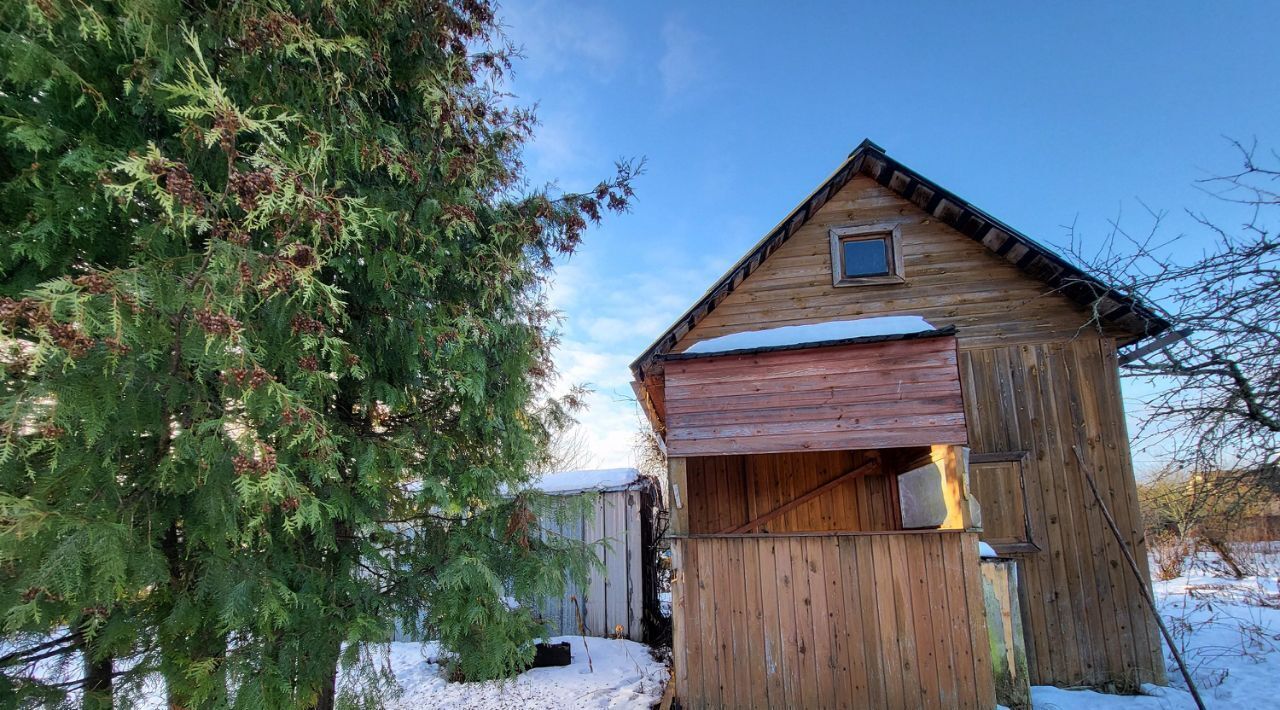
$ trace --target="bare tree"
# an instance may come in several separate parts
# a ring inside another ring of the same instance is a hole
[[[1189,212],[1210,243],[1192,259],[1173,256],[1186,246],[1185,237],[1164,238],[1161,224],[1166,214],[1149,210],[1152,228],[1143,236],[1130,235],[1116,222],[1100,252],[1083,256],[1072,229],[1072,253],[1106,282],[1129,295],[1141,297],[1174,326],[1176,333],[1156,341],[1160,347],[1135,353],[1125,375],[1155,384],[1156,393],[1146,399],[1146,418],[1138,434],[1144,445],[1169,452],[1169,470],[1188,473],[1202,484],[1195,488],[1206,510],[1221,510],[1229,495],[1245,504],[1261,488],[1280,489],[1280,236],[1269,222],[1280,216],[1280,156],[1273,151],[1260,158],[1256,147],[1233,142],[1242,162],[1238,172],[1201,181],[1200,187],[1242,215],[1239,225],[1225,225],[1201,213]]]
[[[548,457],[544,464],[543,473],[591,469],[595,463],[585,431],[580,424],[576,423],[552,433],[548,447]]]

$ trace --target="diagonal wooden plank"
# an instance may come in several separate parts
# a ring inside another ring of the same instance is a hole
[[[859,466],[830,480],[790,501],[750,521],[743,525],[724,530],[722,534],[734,534],[748,532],[806,503],[820,495],[850,480],[879,471],[878,462],[870,461]]]

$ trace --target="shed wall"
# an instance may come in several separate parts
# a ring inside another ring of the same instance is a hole
[[[645,555],[641,532],[642,501],[640,490],[600,492],[592,509],[564,526],[556,525],[554,521],[541,521],[543,525],[566,537],[591,542],[606,540],[609,546],[601,552],[604,569],[593,572],[589,583],[581,588],[571,585],[563,597],[543,600],[539,607],[541,615],[550,622],[553,635],[576,635],[580,633],[577,614],[570,596],[576,596],[582,608],[586,636],[612,636],[617,626],[622,626],[624,638],[642,641],[643,562]]]

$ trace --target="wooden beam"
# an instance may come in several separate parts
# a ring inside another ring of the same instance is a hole
[[[747,532],[807,502],[847,481],[866,475],[879,470],[878,461],[870,461],[840,475],[788,502],[754,519],[743,525],[724,530],[724,534],[735,534]]]
[[[670,514],[669,520],[670,532],[674,535],[686,535],[689,531],[688,523],[687,472],[687,462],[685,458],[671,456],[668,460],[668,502]]]
[[[1190,331],[1180,330],[1170,330],[1156,338],[1125,353],[1119,355],[1118,360],[1119,365],[1124,366],[1141,359],[1153,352],[1173,344],[1187,337]]]

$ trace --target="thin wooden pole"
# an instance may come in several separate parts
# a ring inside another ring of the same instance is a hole
[[[1147,585],[1135,560],[1128,548],[1121,532],[1097,488],[1094,479],[1078,445],[1073,445],[1073,451],[1083,474],[1122,552],[1138,582],[1138,586],[1148,604],[1153,616],[1179,667],[1180,671],[1199,710],[1207,710],[1189,670],[1160,614],[1150,590]]]

